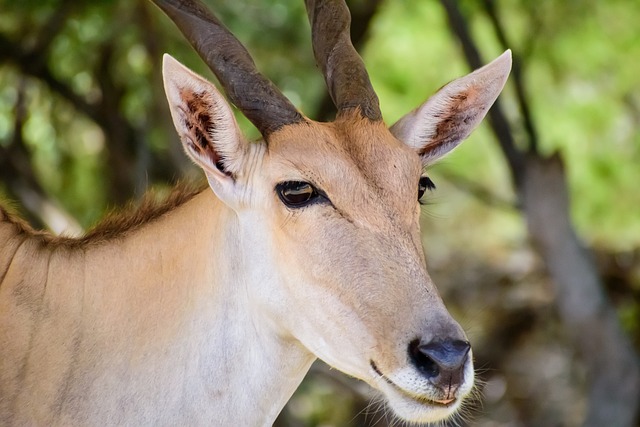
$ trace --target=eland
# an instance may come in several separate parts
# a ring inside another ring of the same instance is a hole
[[[343,0],[306,0],[315,57],[338,111],[334,122],[320,123],[303,116],[260,72],[241,43],[197,0],[153,0],[180,29],[215,74],[229,99],[259,130],[263,139],[249,143],[240,131],[231,107],[215,86],[166,55],[163,62],[164,83],[172,118],[186,153],[204,172],[209,186],[197,191],[179,191],[162,205],[109,221],[80,238],[57,237],[38,232],[0,208],[0,424],[26,426],[181,425],[270,426],[317,358],[381,391],[399,418],[416,423],[443,420],[455,413],[472,390],[474,379],[472,351],[464,331],[449,314],[427,272],[419,226],[420,200],[433,185],[424,169],[456,147],[478,125],[503,88],[512,64],[509,50],[484,67],[443,87],[433,96],[388,129],[366,71],[349,38],[350,14]]]

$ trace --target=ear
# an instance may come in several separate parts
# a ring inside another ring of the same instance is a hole
[[[511,51],[507,50],[499,57],[489,64],[469,74],[446,85],[417,109],[406,115],[393,125],[390,130],[394,136],[416,150],[420,155],[425,166],[434,162],[449,152],[467,138],[484,117],[502,90],[509,74],[511,67]]]
[[[224,187],[229,187],[242,169],[242,165],[249,149],[248,142],[244,139],[229,105],[213,84],[194,73],[169,55],[165,54],[163,58],[163,74],[165,90],[174,124],[187,155],[204,170],[213,189],[219,196]]]

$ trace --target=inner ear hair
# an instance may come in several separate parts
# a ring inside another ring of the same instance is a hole
[[[214,140],[214,135],[216,131],[217,121],[213,116],[215,108],[206,98],[206,94],[193,91],[189,89],[184,89],[181,93],[181,97],[184,101],[184,108],[181,109],[183,114],[182,119],[185,131],[192,150],[199,155],[208,159],[210,163],[223,173],[230,176],[232,174],[226,169],[223,157],[218,151]]]

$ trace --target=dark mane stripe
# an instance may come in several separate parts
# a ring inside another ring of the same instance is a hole
[[[17,216],[10,214],[6,208],[0,205],[0,222],[9,222],[16,228],[17,234],[22,234],[38,239],[49,246],[60,246],[78,248],[101,243],[121,237],[159,218],[189,201],[206,188],[206,183],[178,183],[166,197],[161,197],[158,190],[150,190],[144,195],[142,201],[138,203],[131,202],[123,209],[115,210],[109,213],[96,225],[87,231],[85,235],[77,238],[62,236],[57,236],[45,231],[36,230],[25,221]]]

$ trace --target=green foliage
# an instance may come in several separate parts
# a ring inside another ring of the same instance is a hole
[[[573,198],[573,215],[584,239],[611,248],[630,248],[640,244],[640,226],[635,207],[640,206],[640,193],[634,189],[640,177],[640,138],[637,131],[640,107],[637,59],[640,55],[640,34],[634,30],[640,11],[638,3],[620,0],[605,3],[555,2],[548,0],[533,5],[529,2],[502,2],[497,5],[516,52],[524,52],[523,67],[534,119],[540,130],[540,146],[545,153],[561,150],[567,162]],[[53,74],[88,102],[99,99],[106,88],[100,86],[101,72],[113,76],[114,90],[122,91],[121,112],[140,132],[147,132],[152,149],[162,153],[173,140],[170,126],[158,126],[158,112],[163,103],[159,74],[160,53],[166,49],[205,76],[212,76],[174,28],[153,6],[131,2],[77,2],[65,26],[52,42],[46,59]],[[385,2],[374,20],[364,54],[387,121],[392,122],[424,100],[428,95],[453,77],[468,72],[448,31],[444,14],[436,2]],[[98,125],[36,79],[28,79],[29,117],[25,126],[25,137],[33,154],[34,168],[49,193],[58,199],[86,225],[96,219],[107,204],[104,156],[109,147]],[[214,4],[225,22],[250,49],[261,69],[304,111],[312,113],[324,93],[323,80],[315,68],[309,43],[309,31],[302,2],[255,1],[225,1]],[[435,170],[449,176],[453,174],[475,182],[504,199],[514,199],[501,157],[485,128]],[[37,40],[37,31],[63,2],[26,2],[4,4],[0,29],[13,39]],[[13,106],[20,77],[9,61],[0,70],[0,144],[5,144],[12,131]],[[475,32],[485,50],[486,61],[501,52],[488,22],[475,3],[465,3]],[[243,117],[238,119],[254,138],[258,135]],[[509,97],[503,97],[508,110],[516,107]]]
[[[623,249],[637,247],[640,240],[640,223],[637,208],[640,204],[640,194],[635,187],[640,177],[640,170],[636,166],[640,158],[640,137],[638,133],[640,98],[640,64],[637,60],[640,55],[640,34],[637,30],[637,20],[640,15],[640,5],[636,2],[619,0],[608,2],[541,2],[540,9],[552,11],[544,21],[541,16],[529,62],[527,76],[536,119],[540,125],[543,149],[549,152],[560,149],[567,161],[573,198],[573,216],[585,239],[600,245]],[[512,14],[521,13],[518,9],[504,12]]]
[[[594,244],[617,249],[629,249],[640,245],[640,193],[635,188],[640,179],[640,134],[638,128],[640,121],[640,37],[636,23],[640,16],[640,3],[621,0],[610,2],[498,2],[497,6],[516,54],[522,55],[524,75],[533,117],[539,131],[541,150],[546,153],[561,151],[568,167],[572,197],[573,216],[583,238]],[[426,96],[453,77],[466,73],[458,48],[452,41],[442,9],[432,2],[387,2],[374,23],[373,36],[364,53],[386,117],[392,121],[424,100]],[[501,155],[486,130],[480,129],[453,155],[434,169],[465,177],[492,191],[501,198],[513,198]],[[500,50],[492,29],[477,3],[467,2],[466,6],[479,45],[484,47],[485,62],[498,55]],[[508,88],[502,99],[508,113],[516,108]]]
[[[85,227],[89,227],[114,203],[113,175],[124,173],[113,159],[117,152],[132,160],[132,188],[135,184],[164,186],[189,171],[180,152],[164,98],[160,68],[162,53],[167,52],[212,81],[212,75],[171,22],[149,2],[117,0],[0,0],[0,150],[8,150],[15,142],[16,110],[22,96],[26,113],[21,131],[33,173],[48,197],[56,200]],[[559,151],[564,157],[570,182],[573,217],[582,238],[591,246],[612,252],[640,248],[640,131],[640,2],[631,0],[590,1],[522,0],[495,0],[495,5],[513,49],[521,61],[527,98],[538,133],[540,152],[550,154]],[[522,271],[522,249],[527,238],[505,162],[486,123],[454,153],[430,171],[438,188],[423,211],[423,226],[430,266],[446,265],[473,253],[483,255],[486,264],[501,264],[506,259]],[[438,1],[389,0],[382,3],[373,20],[362,52],[388,124],[417,106],[447,81],[468,72]],[[313,118],[326,91],[312,56],[307,18],[302,1],[276,0],[206,0],[250,51],[259,67],[303,111]],[[304,384],[290,406],[291,416],[310,425],[344,425],[356,405],[351,397],[332,404],[329,384]],[[501,53],[501,46],[480,1],[459,1],[486,62]],[[512,84],[500,98],[515,130],[518,147],[527,146],[527,139],[518,118]],[[619,313],[625,328],[639,335],[640,305],[631,299],[619,302]],[[39,56],[20,59],[13,47],[25,53],[39,44],[49,44]],[[134,137],[119,145],[113,139],[124,124]],[[50,72],[50,80],[23,68],[40,63]],[[259,134],[242,115],[237,115],[242,128],[253,138]],[[635,296],[640,292],[640,272],[630,278]],[[5,183],[0,182],[0,196],[16,197]],[[62,24],[49,40],[41,36],[58,23]],[[349,2],[360,6],[367,0]]]

